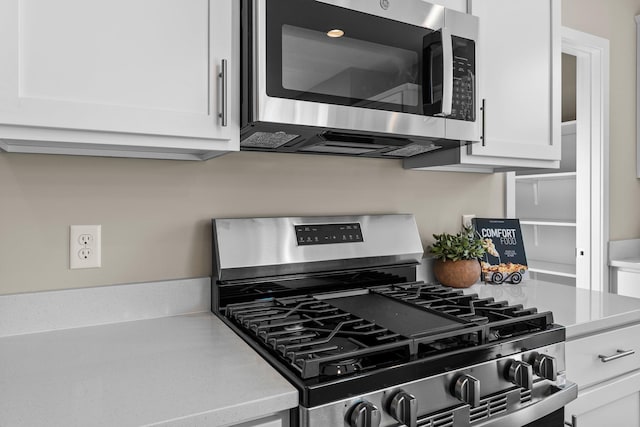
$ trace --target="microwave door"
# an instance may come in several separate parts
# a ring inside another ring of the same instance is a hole
[[[294,127],[320,131],[335,130],[354,133],[395,135],[419,139],[439,140],[445,137],[445,118],[423,115],[422,101],[423,36],[434,31],[423,26],[387,18],[400,9],[413,5],[414,11],[403,16],[406,20],[429,21],[441,29],[444,18],[444,8],[421,1],[407,0],[391,10],[383,10],[369,0],[347,2],[350,8],[333,5],[334,1],[296,0],[253,0],[245,11],[252,11],[252,35],[248,38],[253,50],[247,74],[255,73],[248,92],[255,97],[245,104],[252,107],[244,129],[248,132],[266,124],[275,129],[281,123],[281,130],[289,134],[299,134]],[[379,15],[364,12],[365,8],[380,9]]]

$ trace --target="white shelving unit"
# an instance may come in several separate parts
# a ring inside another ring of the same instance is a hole
[[[562,123],[562,161],[559,169],[523,171],[507,174],[507,216],[520,219],[530,274],[532,278],[566,284],[575,286],[579,269],[576,264],[576,257],[579,252],[577,243],[578,231],[582,220],[578,218],[576,155],[576,127],[574,121]]]

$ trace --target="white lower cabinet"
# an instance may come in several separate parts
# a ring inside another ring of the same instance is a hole
[[[566,371],[568,379],[578,384],[579,388],[578,398],[565,407],[565,420],[575,427],[592,427],[613,426],[640,427],[640,343],[637,338],[640,333],[640,324],[591,335],[566,342]]]
[[[23,152],[187,159],[203,159],[239,149],[239,82],[234,77],[238,72],[238,40],[231,35],[237,30],[238,1],[232,0],[161,0],[55,0],[0,0],[0,149],[10,152]]]
[[[576,416],[574,423],[576,427],[622,426],[637,426],[640,419],[640,393],[635,392],[612,402],[596,407],[589,411]],[[609,388],[604,388],[600,391],[602,394],[609,393]]]
[[[232,427],[289,427],[290,423],[289,413],[288,411],[284,411],[279,413],[266,417],[255,420],[248,422],[235,425]]]
[[[611,285],[615,287],[617,294],[631,297],[640,298],[640,270],[635,270],[619,268],[612,268],[613,276],[611,280]]]
[[[640,298],[640,239],[627,239],[623,240],[616,240],[610,241],[608,246],[609,262],[609,278],[610,292],[629,297]]]

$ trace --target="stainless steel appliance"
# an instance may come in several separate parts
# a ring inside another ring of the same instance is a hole
[[[481,427],[563,426],[563,406],[577,396],[577,386],[565,379],[564,328],[553,323],[552,313],[465,294],[459,290],[416,281],[415,267],[424,252],[413,215],[378,215],[367,216],[213,219],[214,262],[212,288],[212,310],[299,389],[301,403],[291,416],[294,427],[359,427],[380,426]]]
[[[477,18],[419,0],[242,0],[242,71],[241,150],[251,150],[351,155],[386,158],[404,158],[438,149],[459,147],[469,141],[480,141],[478,94],[476,67]]]

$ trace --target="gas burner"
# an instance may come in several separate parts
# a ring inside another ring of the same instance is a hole
[[[288,325],[283,328],[285,331],[292,333],[294,333],[302,331],[304,328],[303,324],[301,323],[297,323],[289,325]]]
[[[347,358],[339,360],[326,362],[321,369],[322,375],[337,376],[349,374],[356,372],[362,369],[361,359],[357,358]],[[346,356],[352,352],[360,349],[360,346],[346,338],[338,337],[333,337],[326,345],[332,346],[332,348],[324,348],[315,354],[316,357],[327,357],[344,354]]]

